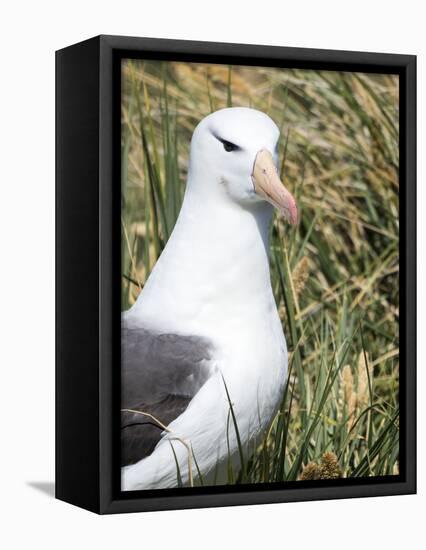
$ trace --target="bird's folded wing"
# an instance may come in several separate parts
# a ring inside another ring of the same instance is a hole
[[[163,435],[162,425],[166,426],[184,412],[192,399],[212,373],[211,360],[212,345],[208,339],[197,336],[154,331],[144,327],[133,326],[123,315],[122,326],[121,371],[121,464],[126,465],[134,463],[149,455]]]

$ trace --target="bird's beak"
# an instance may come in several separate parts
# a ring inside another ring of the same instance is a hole
[[[295,200],[291,193],[285,188],[278,175],[276,167],[271,154],[267,149],[261,149],[256,156],[253,168],[252,177],[256,193],[277,208],[292,225],[296,225],[298,218],[297,208]]]

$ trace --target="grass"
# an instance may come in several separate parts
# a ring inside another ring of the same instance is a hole
[[[126,61],[123,66],[122,97],[122,310],[129,308],[135,301],[172,230],[180,208],[186,180],[189,142],[196,123],[211,111],[227,106],[250,106],[268,113],[281,128],[281,176],[297,200],[302,220],[296,230],[276,218],[271,229],[271,281],[290,351],[289,374],[280,409],[263,441],[257,441],[254,453],[239,447],[242,469],[235,473],[229,465],[229,483],[263,482],[343,476],[350,477],[398,474],[399,434],[399,320],[398,81],[397,76],[143,61]],[[238,429],[230,406],[229,429]],[[326,466],[335,461],[335,469]]]

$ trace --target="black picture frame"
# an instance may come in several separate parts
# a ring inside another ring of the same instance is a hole
[[[110,36],[99,36],[56,52],[56,498],[101,514],[155,510],[405,494],[416,493],[416,56],[372,53]],[[400,80],[400,331],[401,340],[400,399],[401,406],[400,475],[387,477],[291,482],[285,484],[173,489],[120,493],[117,434],[119,417],[120,309],[119,289],[120,281],[120,168],[118,155],[120,140],[120,112],[117,96],[120,92],[120,60],[126,57],[264,66],[399,74]]]

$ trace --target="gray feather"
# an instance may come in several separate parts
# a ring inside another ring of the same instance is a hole
[[[186,410],[189,403],[210,376],[212,371],[211,361],[212,345],[209,340],[198,336],[156,332],[144,327],[137,327],[124,314],[122,318],[121,379],[121,409],[132,409],[151,414],[166,426]],[[163,430],[151,419],[142,415],[122,412],[122,465],[133,463],[149,455],[161,438]]]

